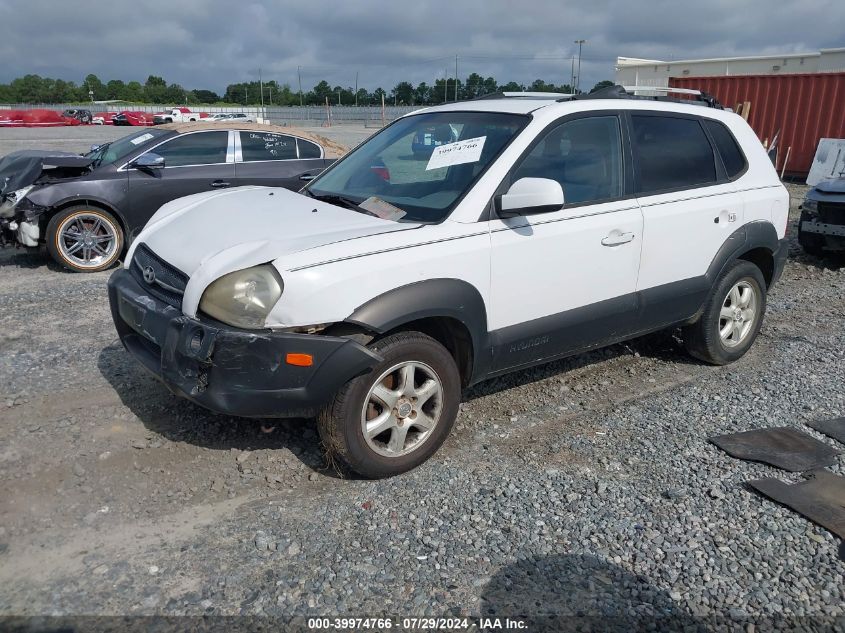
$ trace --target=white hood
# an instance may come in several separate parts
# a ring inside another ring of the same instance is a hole
[[[213,270],[203,270],[203,278],[209,273],[217,275],[274,260],[280,257],[332,243],[381,233],[414,228],[419,225],[385,220],[326,203],[286,189],[261,187],[241,187],[223,191],[197,194],[173,201],[163,206],[152,218],[134,242],[127,258],[127,265],[136,245],[143,242],[156,254],[191,277],[214,261]]]

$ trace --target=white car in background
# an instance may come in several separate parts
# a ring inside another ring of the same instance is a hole
[[[256,121],[256,116],[251,114],[241,113],[231,113],[228,120],[232,122],[243,123],[249,122],[254,124]]]
[[[229,122],[248,123],[246,122],[252,123],[256,122],[256,117],[253,115],[248,115],[244,113],[217,113],[203,119],[204,122],[219,122],[224,121]]]
[[[680,327],[689,353],[719,366],[740,359],[756,340],[765,312],[767,291],[780,277],[789,248],[785,235],[790,200],[758,138],[746,122],[702,94],[700,102],[639,98],[618,86],[588,95],[510,94],[424,109],[402,117],[357,147],[297,193],[285,189],[250,187],[194,195],[163,205],[132,244],[124,264],[108,281],[114,324],[127,351],[173,391],[217,412],[248,417],[315,417],[325,451],[365,477],[386,477],[411,469],[429,458],[448,437],[456,418],[463,388],[496,376],[663,329]],[[421,133],[445,140],[421,160],[411,149]]]

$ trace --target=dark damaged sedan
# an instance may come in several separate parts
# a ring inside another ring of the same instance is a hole
[[[802,213],[799,225],[798,239],[805,251],[814,256],[822,256],[826,251],[845,253],[845,176],[839,178],[823,180],[806,194],[801,206]]]
[[[173,199],[210,190],[245,185],[264,185],[298,190],[342,153],[344,149],[313,135],[292,133],[291,129],[259,124],[211,124],[197,123],[168,125],[140,131],[99,147],[83,156],[63,152],[26,150],[12,153],[0,159],[0,240],[36,248],[45,243],[49,253],[60,265],[77,272],[102,271],[117,262],[128,245],[159,207]],[[220,230],[234,230],[238,218],[233,215],[233,225]]]

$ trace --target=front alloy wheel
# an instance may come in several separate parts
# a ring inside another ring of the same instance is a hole
[[[49,252],[58,263],[76,272],[94,272],[107,269],[117,261],[123,249],[123,233],[117,220],[106,211],[85,207],[73,207],[62,212],[53,217],[48,224],[46,239]]]
[[[449,435],[457,416],[461,393],[461,378],[455,360],[447,349],[433,338],[418,332],[399,332],[374,342],[368,347],[383,359],[372,371],[348,382],[320,412],[317,419],[319,432],[329,461],[339,460],[354,472],[369,478],[389,477],[415,468],[435,453]]]
[[[433,369],[424,363],[409,361],[395,365],[380,375],[370,390],[362,411],[362,432],[367,443],[374,452],[387,457],[396,457],[405,455],[419,448],[431,435],[440,419],[443,407],[443,388],[439,377]]]

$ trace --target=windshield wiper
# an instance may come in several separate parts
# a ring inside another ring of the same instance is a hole
[[[305,193],[309,196],[320,201],[332,204],[342,205],[354,211],[375,217],[380,217],[374,213],[361,207],[353,200],[349,198],[335,194],[316,194],[306,188]]]
[[[96,150],[90,153],[97,155],[92,161],[92,166],[97,167],[99,166],[105,156],[105,152],[107,148],[111,145],[111,141],[99,146]]]

